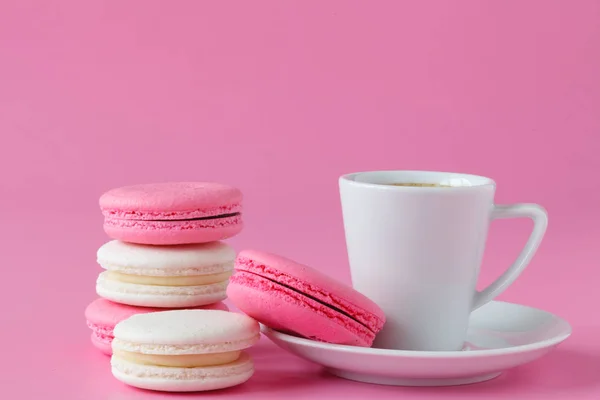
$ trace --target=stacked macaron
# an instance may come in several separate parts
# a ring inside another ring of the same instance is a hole
[[[115,337],[112,344],[113,354],[111,361],[112,373],[118,380],[135,387],[154,390],[176,392],[201,391],[219,389],[238,385],[248,380],[254,372],[254,365],[250,356],[243,351],[256,343],[260,336],[259,325],[255,320],[243,314],[214,310],[173,310],[135,315],[117,324],[114,331]]]
[[[104,230],[112,240],[101,246],[97,253],[97,261],[105,271],[99,274],[96,284],[96,292],[101,297],[89,305],[85,312],[88,325],[92,330],[92,343],[102,351],[110,355],[115,325],[134,315],[174,309],[191,308],[207,308],[227,310],[223,302],[236,255],[234,249],[222,241],[239,233],[242,229],[241,207],[242,195],[238,189],[223,184],[198,182],[174,182],[170,183],[144,184],[117,188],[104,193],[100,199],[100,207],[104,217]]]

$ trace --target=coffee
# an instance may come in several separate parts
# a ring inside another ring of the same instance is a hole
[[[396,186],[417,187],[452,187],[449,185],[447,185],[435,183],[407,183],[401,182],[403,183],[388,183],[385,185]]]

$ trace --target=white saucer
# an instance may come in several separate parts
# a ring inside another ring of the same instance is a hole
[[[502,302],[491,302],[471,314],[466,349],[463,351],[445,352],[409,351],[366,348],[330,344],[297,337],[275,331],[263,325],[262,332],[278,346],[300,357],[324,366],[330,373],[346,379],[377,384],[411,386],[441,386],[466,384],[482,382],[496,377],[506,370],[535,360],[546,354],[564,340],[571,334],[571,327],[566,321],[550,313],[537,309],[520,305]]]

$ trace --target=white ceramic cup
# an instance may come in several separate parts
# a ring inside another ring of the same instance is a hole
[[[339,181],[345,234],[353,287],[377,303],[386,314],[386,323],[374,342],[374,347],[392,349],[427,351],[458,351],[464,346],[470,313],[495,298],[515,280],[531,260],[544,236],[547,225],[547,214],[541,206],[534,204],[494,205],[495,181],[485,177],[454,173],[419,171],[373,171],[343,175]],[[524,248],[514,263],[494,282],[483,291],[475,291],[490,221],[494,219],[530,217],[534,223],[533,230]],[[392,183],[435,183],[451,187],[413,187],[388,185]]]

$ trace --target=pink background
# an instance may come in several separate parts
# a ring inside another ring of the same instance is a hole
[[[600,327],[597,306],[600,301],[598,259],[600,178],[600,1],[248,1],[244,2],[158,1],[45,1],[5,0],[0,3],[0,166],[2,171],[0,230],[3,257],[0,398],[105,399],[159,398],[165,395],[143,392],[123,386],[109,375],[108,359],[91,349],[83,308],[95,297],[96,249],[106,241],[97,201],[103,190],[127,184],[171,180],[215,180],[237,185],[244,191],[247,229],[231,242],[239,249],[251,247],[277,252],[321,268],[344,281],[349,279],[336,179],[342,173],[372,169],[424,169],[462,171],[490,176],[498,182],[497,202],[540,202],[551,216],[547,236],[530,267],[500,299],[539,307],[567,318],[575,328],[573,336],[548,357],[508,372],[494,381],[466,387],[433,389],[395,388],[349,382],[326,375],[319,368],[280,351],[265,338],[255,350],[258,372],[245,386],[204,396],[243,398],[367,398],[507,398],[600,398]],[[529,230],[527,221],[500,221],[493,226],[481,278],[482,285],[496,277],[514,259]]]

